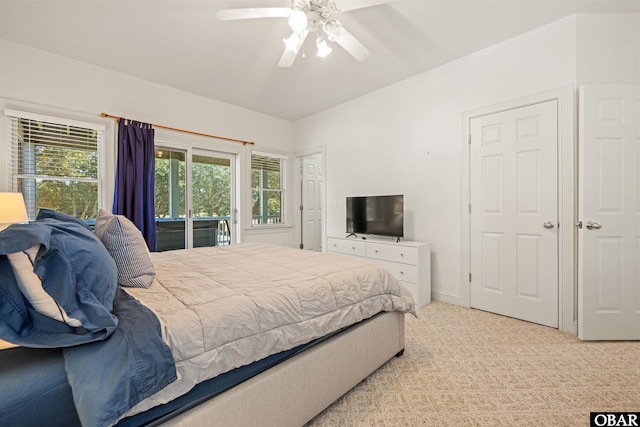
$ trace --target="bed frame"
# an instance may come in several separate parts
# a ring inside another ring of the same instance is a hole
[[[164,427],[181,426],[187,427],[202,426],[226,426],[301,427],[394,356],[400,356],[404,350],[404,312],[387,312],[367,320],[299,354],[219,395],[196,406],[183,413],[158,424]]]

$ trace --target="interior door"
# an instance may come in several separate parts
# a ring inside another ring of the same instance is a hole
[[[558,328],[558,238],[557,107],[557,101],[553,100],[473,118],[470,121],[470,172],[470,303],[471,307]]]
[[[303,157],[301,161],[302,189],[302,240],[301,249],[310,250],[321,250],[322,240],[323,178],[322,159],[320,153]]]
[[[640,86],[588,86],[580,88],[579,149],[579,205],[578,310],[578,336],[585,340],[640,340],[640,122]]]

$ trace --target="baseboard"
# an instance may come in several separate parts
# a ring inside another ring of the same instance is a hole
[[[465,306],[462,297],[458,295],[454,295],[443,292],[437,291],[432,291],[432,300],[452,304],[452,305]]]

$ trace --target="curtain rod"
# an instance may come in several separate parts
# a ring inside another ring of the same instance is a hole
[[[187,133],[202,136],[224,140],[236,142],[241,143],[244,145],[248,144],[255,145],[255,142],[247,141],[231,138],[209,134],[177,128],[156,124],[151,124],[152,126],[165,129]],[[108,114],[103,112],[101,115],[102,117],[106,117],[114,119],[118,122],[120,121],[121,117],[116,116]],[[132,120],[130,119],[124,119],[127,120]]]

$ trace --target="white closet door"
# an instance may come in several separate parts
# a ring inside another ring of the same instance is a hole
[[[473,118],[470,122],[470,272],[470,306],[476,308],[558,328],[558,262],[557,163],[557,102],[554,100]]]
[[[578,293],[578,333],[580,338],[586,340],[640,340],[640,97],[640,86],[586,86],[580,88],[579,151],[579,218],[582,226],[579,230]]]

